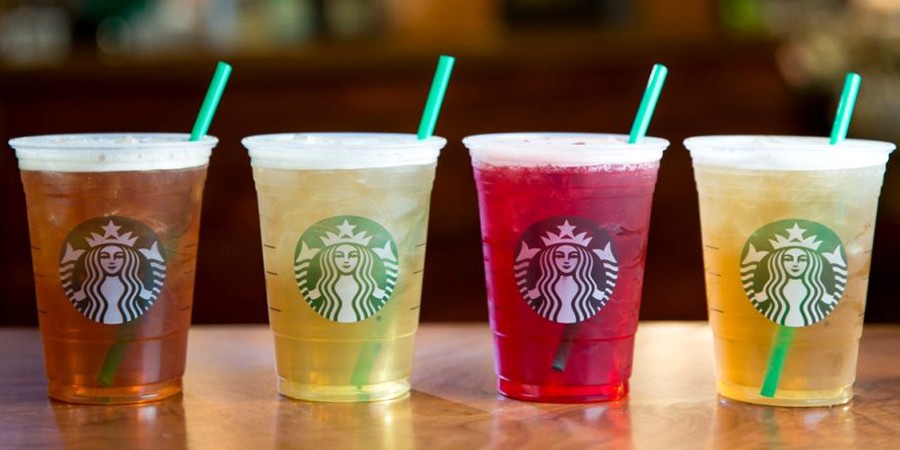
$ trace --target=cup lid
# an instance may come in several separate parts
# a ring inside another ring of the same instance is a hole
[[[244,138],[241,143],[248,149],[252,165],[257,167],[291,169],[355,169],[430,164],[436,162],[440,150],[446,143],[446,139],[436,136],[420,141],[415,134],[388,133],[289,133],[258,135]]]
[[[197,141],[190,141],[190,135],[185,133],[85,133],[81,134],[61,134],[21,137],[10,140],[9,145],[15,149],[21,170],[72,172],[98,172],[163,170],[195,167],[207,164],[213,147],[219,142],[214,136],[206,136]]]
[[[870,140],[848,139],[831,146],[829,139],[824,137],[761,135],[713,135],[687,138],[683,143],[689,151],[695,164],[757,170],[828,170],[854,168],[882,165],[886,163],[890,154],[895,148],[894,143]]]
[[[595,165],[620,165],[641,164],[659,161],[669,144],[668,140],[647,136],[638,143],[628,144],[628,135],[620,134],[589,133],[533,132],[525,133],[505,133],[474,135],[464,138],[463,142],[468,148],[473,161],[492,165],[511,166],[560,166],[565,167]]]

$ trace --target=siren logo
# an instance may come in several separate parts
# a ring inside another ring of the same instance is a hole
[[[847,282],[847,270],[846,255],[839,237],[831,230],[822,224],[802,219],[791,219],[771,223],[760,228],[745,243],[741,257],[741,278],[744,289],[753,306],[768,319],[783,326],[796,327],[808,326],[819,322],[831,313],[838,304]]]
[[[154,231],[139,221],[124,217],[108,216],[91,219],[75,227],[68,235],[61,250],[59,266],[61,283],[67,297],[79,312],[89,319],[104,324],[121,324],[137,319],[151,308],[159,295],[164,284],[166,273],[165,258],[159,246],[159,238]]]
[[[591,221],[576,217],[555,217],[535,223],[523,234],[515,251],[514,276],[521,294],[531,308],[546,319],[560,323],[575,323],[587,320],[603,308],[613,293],[618,275],[618,265],[613,244],[607,232]]]
[[[294,264],[296,281],[303,296],[312,308],[321,316],[332,321],[346,323],[363,321],[378,312],[388,301],[396,285],[399,272],[396,244],[390,234],[379,224],[366,218],[355,216],[335,216],[318,222],[303,233],[296,246]]]

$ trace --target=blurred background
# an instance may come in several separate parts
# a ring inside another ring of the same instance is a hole
[[[210,132],[221,139],[211,161],[204,202],[194,309],[194,323],[266,322],[266,306],[255,194],[248,157],[239,139],[250,134],[296,131],[360,131],[415,132],[439,53],[456,55],[457,63],[436,131],[450,141],[440,159],[433,197],[421,315],[425,321],[483,320],[487,318],[476,195],[467,153],[459,140],[469,134],[516,131],[596,131],[628,133],[653,62],[665,63],[671,70],[649,133],[672,141],[664,157],[655,198],[641,314],[643,319],[706,319],[698,210],[689,157],[680,141],[691,135],[730,133],[827,135],[845,72],[858,71],[864,80],[849,136],[898,142],[900,131],[900,0],[439,0],[0,0],[0,140],[32,134],[117,131],[189,131],[217,59],[228,60],[235,69]],[[37,324],[24,200],[13,150],[0,151],[0,326]],[[889,165],[879,211],[866,320],[870,322],[900,322],[900,308],[889,280],[900,267],[900,169],[897,156]]]

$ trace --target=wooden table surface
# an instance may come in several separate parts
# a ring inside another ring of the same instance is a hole
[[[496,448],[725,448],[898,448],[900,437],[900,326],[868,326],[862,342],[855,399],[846,407],[795,409],[756,406],[719,399],[714,391],[711,332],[704,322],[648,322],[639,327],[630,398],[620,402],[582,405],[537,404],[509,400],[495,393],[490,330],[486,324],[424,324],[418,337],[412,394],[391,402],[352,404],[321,404],[289,400],[276,395],[272,342],[265,326],[195,326],[191,332],[183,396],[150,405],[113,407],[70,405],[47,400],[39,336],[36,329],[0,329],[0,448],[108,448],[141,449],[179,448],[222,449],[313,448],[317,449]]]

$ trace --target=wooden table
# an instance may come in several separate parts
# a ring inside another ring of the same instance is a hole
[[[630,398],[621,402],[585,405],[534,404],[506,399],[495,392],[490,331],[486,324],[424,324],[419,333],[412,395],[396,401],[364,404],[318,404],[290,400],[276,395],[272,343],[268,330],[262,326],[199,326],[192,328],[183,396],[152,405],[115,407],[70,405],[47,400],[38,331],[31,329],[0,329],[0,448],[112,448],[135,449],[184,448],[221,449],[313,448],[317,449],[496,448],[742,448],[747,447],[896,448],[900,439],[900,326],[867,326],[861,348],[856,396],[850,405],[831,408],[795,409],[762,407],[729,401],[715,396],[710,331],[704,322],[650,322],[640,325]]]

